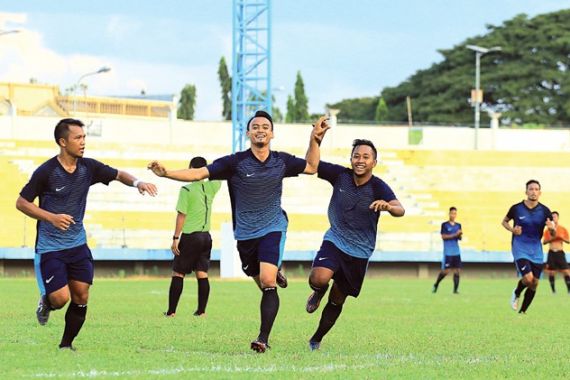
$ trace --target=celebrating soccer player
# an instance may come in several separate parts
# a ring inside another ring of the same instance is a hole
[[[377,229],[380,212],[385,211],[396,217],[404,216],[405,211],[388,185],[382,180],[371,173],[377,163],[377,150],[371,141],[358,139],[353,142],[351,157],[351,169],[341,166],[321,161],[318,170],[318,176],[333,185],[333,192],[328,209],[328,216],[330,227],[326,232],[321,247],[313,261],[313,267],[310,274],[309,283],[314,292],[309,296],[306,306],[307,312],[312,313],[317,309],[328,288],[331,278],[333,282],[327,303],[323,310],[317,330],[310,339],[309,346],[311,350],[319,349],[322,339],[335,323],[340,314],[347,296],[357,297],[360,292],[370,258],[375,248]]]
[[[136,187],[141,194],[148,193],[153,196],[157,193],[155,185],[138,180],[130,174],[108,166],[96,160],[83,157],[85,148],[86,136],[81,120],[63,119],[56,125],[54,133],[55,140],[60,149],[60,153],[44,163],[37,169],[22,190],[16,204],[17,209],[29,216],[38,220],[34,263],[41,296],[36,313],[41,326],[47,323],[50,311],[63,308],[71,297],[71,302],[66,312],[64,333],[59,348],[64,349],[73,349],[72,342],[79,332],[85,320],[90,286],[93,280],[93,259],[86,240],[86,234],[83,222],[87,197],[90,186],[99,183],[109,184],[112,180],[117,180],[126,185]],[[39,206],[32,202],[39,196]]]
[[[219,158],[206,167],[197,169],[168,170],[155,160],[147,165],[156,175],[180,181],[196,181],[206,178],[214,180],[227,180],[231,199],[234,233],[243,271],[255,280],[262,292],[260,309],[261,313],[261,323],[258,338],[251,342],[251,349],[261,353],[267,351],[269,335],[279,308],[279,299],[276,288],[278,276],[278,269],[281,263],[288,221],[286,214],[281,207],[282,189],[283,178],[296,176],[302,173],[313,174],[317,172],[320,156],[320,143],[329,127],[324,116],[320,118],[312,129],[308,150],[304,160],[283,152],[270,151],[270,142],[273,137],[273,122],[271,116],[263,111],[257,111],[247,124],[247,135],[251,143],[251,148],[241,152]]]
[[[541,239],[546,224],[552,235],[556,233],[550,209],[539,202],[541,191],[541,184],[536,180],[531,179],[526,184],[526,199],[512,206],[502,221],[503,227],[512,233],[512,252],[516,267],[522,278],[518,283],[511,297],[511,307],[514,311],[518,311],[518,300],[523,290],[527,288],[519,313],[525,313],[534,298],[543,266],[543,255]],[[513,226],[509,223],[513,219]]]
[[[458,294],[458,289],[460,277],[460,272],[462,265],[458,241],[462,239],[462,228],[461,224],[455,221],[457,216],[457,211],[456,207],[450,207],[449,212],[449,220],[441,224],[441,235],[443,242],[443,255],[442,268],[432,289],[433,294],[437,292],[439,284],[451,269],[455,272],[453,278],[454,286],[453,290],[454,294]]]

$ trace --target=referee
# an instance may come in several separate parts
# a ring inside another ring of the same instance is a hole
[[[208,275],[212,245],[212,241],[210,233],[212,202],[221,185],[220,181],[212,181],[202,180],[181,186],[176,208],[177,214],[175,228],[171,248],[174,255],[172,276],[169,293],[169,302],[168,311],[164,313],[166,317],[174,317],[183,288],[183,281],[186,274],[195,273],[198,284],[198,306],[193,315],[204,317],[210,290]],[[202,157],[197,156],[190,161],[189,168],[201,168],[207,166],[207,161]]]

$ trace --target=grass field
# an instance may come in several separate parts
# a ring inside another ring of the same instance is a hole
[[[257,334],[259,322],[259,293],[251,282],[212,281],[210,301],[205,319],[191,316],[196,304],[196,280],[187,280],[176,318],[166,319],[162,315],[167,303],[168,279],[98,279],[92,289],[87,322],[75,342],[76,352],[60,352],[57,348],[63,329],[64,311],[53,312],[47,326],[39,326],[35,318],[37,292],[34,280],[0,278],[0,318],[2,325],[0,348],[0,377],[4,379],[27,378],[278,378],[523,378],[566,378],[570,377],[569,344],[570,297],[565,292],[563,281],[558,279],[559,294],[551,295],[547,282],[543,281],[528,315],[519,315],[508,309],[508,302],[515,280],[466,279],[462,281],[460,295],[451,295],[451,279],[445,279],[436,295],[430,294],[431,280],[367,278],[363,291],[358,299],[349,298],[337,324],[324,340],[320,351],[309,352],[307,342],[318,322],[321,309],[311,316],[303,310],[308,290],[305,280],[291,281],[288,289],[280,290],[281,307],[270,341],[272,349],[263,355],[249,351],[249,343]]]

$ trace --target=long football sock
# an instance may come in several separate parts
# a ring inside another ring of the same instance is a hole
[[[517,298],[520,297],[521,293],[527,286],[523,283],[522,278],[518,283],[516,288],[514,292]]]
[[[279,308],[279,298],[276,287],[269,288],[262,288],[262,297],[260,307],[261,317],[261,321],[260,332],[258,338],[261,342],[268,343],[268,339],[274,322],[276,318]]]
[[[523,313],[527,310],[531,303],[536,293],[536,291],[529,288],[528,288],[525,293],[522,305],[520,310],[519,313]]]
[[[442,271],[438,274],[438,276],[436,282],[434,284],[435,287],[438,287],[440,282],[446,277],[446,273]]]
[[[329,300],[329,301],[323,310],[317,331],[316,331],[309,341],[314,342],[321,342],[323,338],[330,330],[333,327],[342,311],[344,305],[337,305]]]
[[[457,293],[458,291],[458,289],[460,278],[459,274],[454,274],[453,278],[454,286],[454,293]]]
[[[564,278],[565,280],[568,292],[570,293],[570,276],[565,276]]]
[[[82,305],[71,302],[68,307],[67,311],[65,315],[65,327],[61,342],[59,346],[60,348],[65,347],[70,347],[74,339],[78,334],[83,325],[86,318],[87,305]]]
[[[555,276],[553,275],[549,275],[549,281],[552,292],[555,293]]]
[[[199,279],[198,280],[198,305],[197,314],[201,314],[205,313],[210,291],[210,287],[208,278],[201,278]]]
[[[169,292],[169,304],[167,314],[168,315],[175,313],[183,290],[184,278],[176,276],[172,276]]]

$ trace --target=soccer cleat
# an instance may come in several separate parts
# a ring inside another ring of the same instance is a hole
[[[439,288],[435,285],[433,285],[432,289],[432,293],[436,293],[438,289]]]
[[[165,312],[163,313],[164,317],[170,318],[174,318],[175,317],[175,313],[171,313]]]
[[[200,317],[206,317],[206,313],[205,312],[201,313],[197,311],[196,310],[193,314],[193,316]]]
[[[519,297],[515,295],[515,290],[513,290],[513,291],[510,302],[511,307],[513,311],[517,311],[518,309],[518,303]]]
[[[75,352],[76,350],[76,348],[70,345],[71,346],[59,346],[59,350],[62,351],[70,351]]]
[[[287,288],[288,284],[288,281],[286,276],[279,270],[277,273],[276,280],[278,286],[282,288]]]
[[[266,343],[259,340],[254,340],[256,341],[251,342],[251,346],[250,346],[252,350],[257,352],[260,353],[265,353],[267,349],[270,349],[270,346]]]
[[[321,300],[324,295],[324,293],[320,293],[314,290],[308,298],[306,305],[306,310],[308,313],[312,313],[316,311],[318,309]]]
[[[309,347],[311,351],[315,351],[320,349],[320,346],[321,342],[309,341]]]
[[[51,307],[48,302],[47,297],[48,296],[42,295],[39,300],[36,312],[37,319],[40,325],[45,325],[48,321],[51,310]]]

